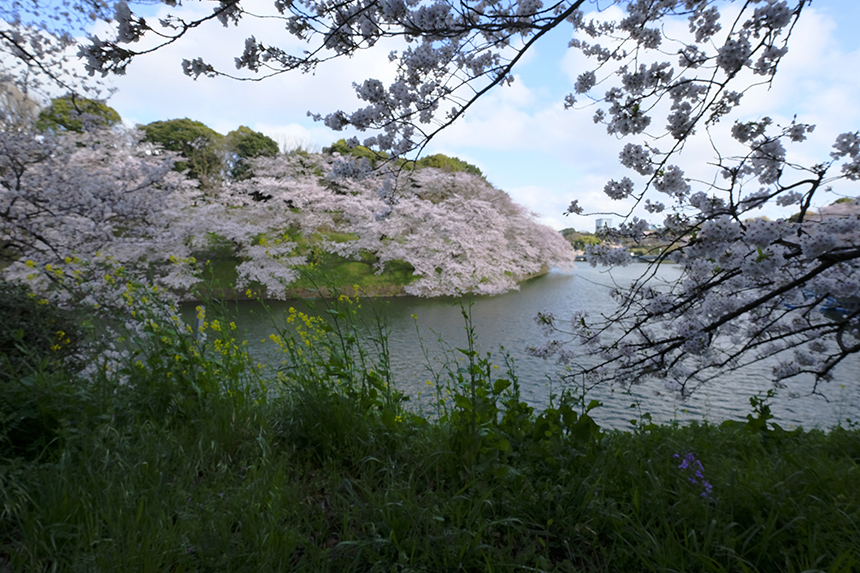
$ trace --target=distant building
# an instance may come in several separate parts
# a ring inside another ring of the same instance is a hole
[[[612,218],[597,218],[596,223],[595,232],[599,232],[602,228],[612,228]]]

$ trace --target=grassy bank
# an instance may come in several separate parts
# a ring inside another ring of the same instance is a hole
[[[308,264],[298,268],[299,278],[285,289],[285,298],[302,298],[320,296],[319,283],[327,284],[325,295],[329,289],[356,294],[356,290],[369,296],[396,296],[404,293],[404,287],[414,280],[413,267],[406,262],[390,261],[382,272],[376,272],[376,256],[366,252],[355,258],[346,258],[322,249],[323,241],[347,241],[351,236],[330,232],[316,234],[308,238],[294,229],[290,235],[296,244],[295,254],[306,257]],[[190,294],[197,299],[212,297],[234,300],[248,300],[247,288],[236,288],[238,276],[237,267],[243,261],[235,256],[233,245],[218,235],[212,233],[208,248],[195,252],[203,279]],[[268,297],[281,298],[260,288],[258,284],[251,286],[251,298]]]
[[[388,261],[379,273],[376,268],[377,256],[366,251],[353,258],[348,258],[326,251],[323,247],[325,241],[343,242],[356,237],[332,232],[320,233],[307,237],[296,231],[290,237],[296,244],[295,254],[306,257],[308,263],[295,269],[300,276],[286,288],[282,296],[269,292],[257,283],[241,288],[236,287],[238,276],[237,267],[243,261],[235,256],[233,245],[213,233],[208,248],[194,253],[203,280],[187,295],[189,299],[199,300],[213,297],[229,300],[243,300],[263,298],[288,299],[326,297],[343,293],[353,296],[360,293],[364,296],[385,297],[405,295],[405,287],[418,278],[412,265],[404,261]],[[519,283],[549,273],[549,265],[533,275],[516,277]]]
[[[358,323],[357,300],[343,298],[328,309],[328,323],[294,311],[276,319],[281,328],[271,341],[283,361],[277,370],[251,363],[231,324],[201,314],[197,332],[180,325],[137,300],[133,304],[140,328],[125,332],[124,350],[83,370],[61,359],[78,334],[63,322],[59,343],[51,325],[40,337],[14,332],[15,350],[6,352],[2,383],[0,458],[0,570],[171,571],[850,571],[860,568],[860,432],[848,429],[783,431],[768,423],[767,401],[756,401],[749,418],[729,425],[653,426],[645,419],[631,432],[602,431],[587,413],[597,405],[563,392],[543,411],[534,411],[520,399],[515,371],[504,361],[469,347],[454,351],[426,390],[436,396],[432,409],[415,412],[390,378],[384,326]]]
[[[199,300],[214,297],[224,300],[245,300],[263,298],[315,298],[321,296],[331,296],[330,290],[338,293],[345,292],[351,295],[362,293],[368,296],[397,296],[405,294],[404,287],[414,279],[412,266],[406,263],[390,263],[383,272],[377,274],[372,259],[352,260],[325,252],[319,257],[321,261],[299,269],[301,276],[286,288],[283,297],[276,297],[272,293],[256,284],[248,288],[235,288],[238,276],[236,267],[242,262],[234,258],[213,259],[206,261],[207,269],[202,272],[206,280],[195,287],[192,297]],[[324,278],[326,286],[320,287],[317,282]]]

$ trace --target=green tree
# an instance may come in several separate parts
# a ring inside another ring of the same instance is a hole
[[[587,245],[600,245],[603,241],[592,233],[583,232],[579,232],[572,228],[566,228],[561,231],[562,236],[577,250],[584,250]]]
[[[398,164],[408,170],[419,169],[427,167],[437,168],[450,172],[466,172],[484,178],[483,174],[478,167],[456,157],[452,157],[442,154],[434,154],[415,161],[398,160]],[[357,158],[366,158],[374,168],[378,160],[385,160],[389,158],[389,154],[382,152],[378,152],[361,145],[350,147],[344,139],[340,139],[329,147],[322,150],[327,153],[337,152],[343,155],[350,155]]]
[[[188,170],[189,177],[197,179],[203,188],[211,188],[221,179],[223,163],[220,144],[224,137],[201,122],[184,118],[153,122],[142,127],[146,135],[144,140],[161,145],[164,149],[179,152],[185,160],[176,162],[174,169],[178,171]]]
[[[377,152],[364,146],[359,145],[351,147],[348,145],[345,139],[340,139],[327,148],[323,148],[323,152],[331,154],[336,152],[342,155],[350,155],[359,159],[364,158],[368,160],[372,166],[375,166],[377,161],[387,159],[389,155],[383,152]]]
[[[275,157],[279,151],[279,146],[273,139],[259,132],[254,131],[244,125],[228,133],[224,139],[225,153],[228,165],[226,170],[234,178],[240,180],[247,179],[253,175],[248,159],[259,157]]]
[[[121,117],[118,112],[109,106],[104,101],[85,98],[74,94],[69,94],[61,97],[52,99],[51,105],[40,112],[36,124],[37,128],[44,131],[59,131],[63,130],[81,133],[85,124],[93,123],[98,126],[109,127],[121,123]]]
[[[451,172],[465,172],[483,177],[483,174],[478,167],[455,157],[450,157],[443,154],[436,154],[419,159],[415,163],[415,168],[418,169],[426,167],[432,167]]]

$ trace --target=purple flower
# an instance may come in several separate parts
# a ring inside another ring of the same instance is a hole
[[[681,462],[677,467],[682,470],[686,471],[688,480],[693,486],[700,485],[703,489],[701,496],[707,498],[712,492],[713,487],[704,477],[704,470],[701,461],[696,458],[692,452],[688,452],[682,459],[679,454],[674,454],[674,458],[681,459]]]

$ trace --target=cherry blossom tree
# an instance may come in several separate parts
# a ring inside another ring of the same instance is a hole
[[[724,6],[730,21],[725,23],[719,5],[710,0],[616,0],[628,12],[616,22],[587,20],[584,11],[603,7],[593,0],[564,0],[547,4],[541,0],[515,1],[421,2],[414,0],[350,0],[334,3],[312,0],[297,2],[274,1],[271,12],[260,12],[264,7],[241,0],[221,0],[210,15],[195,19],[172,16],[161,20],[158,26],[134,14],[126,2],[119,2],[115,8],[116,36],[105,40],[93,35],[80,52],[91,74],[124,73],[132,58],[181,39],[205,21],[218,19],[224,26],[240,25],[244,18],[282,19],[289,34],[307,42],[308,46],[294,53],[278,46],[278,39],[249,37],[232,73],[216,69],[201,57],[181,62],[186,73],[194,77],[221,75],[254,80],[293,70],[310,71],[327,60],[374,48],[381,39],[398,38],[405,40],[405,47],[389,54],[398,72],[389,86],[372,77],[355,84],[356,95],[368,105],[353,112],[335,111],[315,116],[337,131],[347,126],[380,132],[364,140],[366,146],[402,154],[419,147],[452,122],[494,86],[511,82],[514,66],[539,39],[555,28],[566,26],[573,32],[570,47],[595,60],[595,69],[583,71],[576,85],[576,94],[587,94],[601,79],[600,70],[615,61],[625,64],[617,72],[619,80],[602,98],[608,105],[597,120],[606,122],[609,132],[620,136],[641,134],[650,125],[657,100],[672,100],[667,129],[678,145],[702,122],[715,122],[739,104],[744,89],[730,90],[734,80],[748,70],[766,81],[775,73],[793,26],[810,0],[755,0],[742,2],[738,14]],[[659,24],[669,18],[687,18],[690,36],[679,42],[664,37]],[[676,55],[675,62],[642,63],[650,52]],[[136,49],[138,41],[148,35],[157,41]],[[575,93],[565,99],[571,106],[576,100]]]
[[[761,121],[734,125],[733,136],[747,148],[742,156],[721,159],[718,165],[722,179],[706,191],[697,191],[683,178],[666,172],[655,179],[655,188],[676,203],[670,210],[658,203],[649,204],[651,211],[667,213],[659,237],[670,245],[632,286],[622,285],[612,293],[618,302],[618,310],[610,316],[590,316],[584,311],[560,321],[547,312],[536,317],[551,336],[545,344],[531,349],[532,354],[555,358],[594,381],[610,376],[622,384],[634,384],[649,376],[661,377],[669,388],[687,395],[712,378],[765,357],[776,356],[773,378],[777,386],[802,373],[815,374],[814,392],[819,390],[818,382],[830,380],[836,366],[860,350],[860,203],[856,199],[817,214],[810,206],[815,194],[839,179],[854,181],[860,177],[860,135],[850,133],[839,136],[829,156],[810,168],[785,162],[785,144],[802,142],[813,126],[797,124],[774,129],[769,118]],[[587,248],[592,265],[626,265],[633,261],[626,249],[606,244]],[[650,226],[635,217],[607,236],[642,241]],[[755,216],[760,207],[772,201],[799,209],[793,217],[773,220]],[[655,279],[660,263],[677,262],[683,271],[679,281],[667,284]],[[588,349],[593,357],[589,364],[578,363],[569,342]],[[654,160],[646,157],[637,166],[642,170],[657,169]]]
[[[13,81],[1,81],[0,86],[0,128],[4,131],[17,131],[30,128],[36,123],[40,108],[38,104],[22,92]]]
[[[0,132],[0,254],[5,278],[26,279],[45,290],[52,284],[68,287],[83,281],[86,265],[96,261],[112,261],[143,274],[169,257],[187,254],[183,234],[175,223],[182,208],[190,202],[193,186],[182,176],[171,171],[173,156],[153,154],[153,148],[140,142],[141,133],[112,129],[91,131],[58,133],[27,130]],[[163,277],[167,282],[187,286],[173,268]]]
[[[377,270],[382,271],[391,261],[405,262],[413,267],[415,279],[406,286],[406,292],[422,296],[452,295],[469,293],[494,294],[517,288],[517,281],[546,271],[550,266],[570,266],[573,251],[560,234],[536,222],[530,213],[514,203],[507,194],[494,188],[479,176],[471,173],[448,173],[440,169],[425,168],[412,172],[393,167],[371,170],[347,157],[295,154],[273,158],[261,158],[253,162],[254,178],[231,185],[228,190],[233,202],[249,208],[259,198],[256,211],[280,217],[281,223],[271,222],[272,228],[290,228],[307,236],[333,234],[339,238],[321,240],[316,248],[349,258],[367,254],[375,256]],[[337,177],[338,172],[349,172],[353,177]],[[380,190],[386,190],[391,198],[387,201]]]
[[[113,5],[103,0],[73,0],[57,6],[32,0],[16,1],[0,3],[0,81],[11,83],[27,97],[36,100],[47,100],[63,93],[75,93],[97,98],[102,90],[99,82],[88,80],[87,76],[80,73],[80,66],[74,65],[76,40],[75,35],[97,20],[108,24],[114,17]]]
[[[201,278],[201,267],[193,256],[214,232],[232,242],[238,259],[239,288],[256,281],[277,294],[298,276],[294,267],[306,263],[305,258],[293,254],[295,243],[282,239],[282,218],[271,215],[260,205],[239,209],[219,195],[203,194],[195,181],[173,170],[176,155],[144,141],[142,132],[113,128],[58,133],[29,130],[0,132],[0,271],[6,280],[25,281],[36,291],[50,292],[61,298],[73,297],[104,306],[118,295],[116,283],[130,280],[159,286],[183,298]]]

